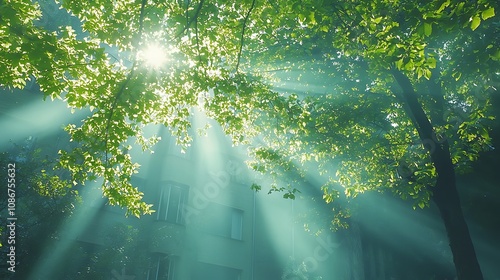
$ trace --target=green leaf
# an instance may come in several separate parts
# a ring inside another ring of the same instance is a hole
[[[309,15],[309,20],[312,25],[316,25],[317,23],[315,16],[315,12],[313,11],[311,11]]]
[[[437,61],[436,60],[434,57],[429,57],[427,60],[427,65],[430,66],[428,67],[432,69],[436,68]]]
[[[500,61],[500,49],[499,49],[492,55],[492,59],[496,61]]]
[[[424,25],[424,32],[425,36],[430,36],[432,33],[432,23],[429,23],[425,22]]]
[[[406,70],[410,71],[414,69],[414,64],[412,60],[410,60],[405,66],[405,70]]]
[[[403,58],[399,59],[401,60],[396,61],[396,64],[395,62],[397,69],[401,70],[403,66]]]
[[[422,77],[423,73],[423,69],[422,68],[418,68],[417,71],[417,78],[420,79]]]
[[[488,130],[483,127],[481,127],[480,131],[479,131],[482,138],[484,139],[488,139],[490,138],[489,135]]]
[[[485,20],[490,18],[494,16],[495,16],[494,8],[492,7],[482,12],[481,15],[482,19]]]
[[[457,82],[461,77],[462,73],[460,72],[453,72],[452,75],[453,79],[454,77]]]
[[[424,75],[427,80],[429,80],[431,78],[432,74],[430,70],[429,69],[425,69],[424,71]]]
[[[475,16],[472,20],[471,24],[471,28],[473,31],[477,29],[481,22],[481,19],[477,16]]]
[[[439,13],[441,13],[444,9],[450,5],[450,0],[446,0],[448,1],[444,2],[436,12]]]
[[[262,187],[259,185],[254,183],[251,185],[251,189],[257,192],[261,190]]]

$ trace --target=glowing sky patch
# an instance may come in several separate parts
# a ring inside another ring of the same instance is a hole
[[[145,49],[139,53],[140,58],[150,67],[155,68],[159,68],[163,66],[166,62],[167,60],[167,53],[165,49],[161,46],[157,44],[151,44],[145,47]]]

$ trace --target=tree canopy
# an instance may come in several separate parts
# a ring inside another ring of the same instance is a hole
[[[297,190],[293,182],[305,176],[307,166],[317,168],[327,179],[323,189],[325,202],[332,202],[342,194],[351,197],[369,190],[389,190],[401,196],[415,198],[415,205],[425,207],[436,190],[428,187],[438,185],[444,171],[466,170],[470,161],[476,160],[481,151],[491,149],[487,123],[491,118],[489,96],[497,92],[499,82],[498,63],[500,59],[498,9],[497,1],[478,1],[438,0],[418,2],[402,0],[352,1],[333,2],[317,0],[260,1],[247,0],[236,3],[221,1],[61,1],[62,10],[51,14],[43,7],[54,3],[11,0],[0,4],[0,85],[23,89],[27,80],[34,79],[46,97],[63,99],[71,108],[90,110],[90,115],[80,123],[65,127],[73,141],[79,143],[74,149],[60,151],[59,168],[70,170],[71,178],[57,181],[61,186],[83,184],[89,180],[103,179],[103,192],[112,204],[124,205],[133,216],[150,212],[150,206],[141,201],[142,193],[130,183],[130,177],[140,169],[128,153],[133,140],[145,149],[152,147],[159,139],[145,137],[142,129],[147,124],[162,124],[168,127],[184,147],[189,145],[191,120],[196,108],[217,121],[236,143],[252,144],[253,169],[278,176],[291,171],[298,175],[289,186],[272,185],[270,190],[284,190],[286,197],[293,198]],[[167,54],[163,65],[148,65],[144,51],[151,45],[159,46]],[[69,20],[48,26],[44,22],[52,16]]]
[[[13,240],[8,240],[4,243],[0,243],[0,247],[4,246],[8,248],[15,245],[16,261],[14,267],[21,263],[35,263],[44,247],[44,242],[58,240],[61,236],[61,232],[58,226],[63,218],[70,217],[73,213],[75,206],[81,202],[78,190],[63,188],[58,190],[57,185],[50,184],[50,179],[42,170],[54,165],[54,160],[44,157],[42,150],[34,138],[30,138],[21,143],[14,145],[9,151],[0,153],[1,174],[0,178],[1,182],[7,182],[9,178],[14,178],[15,190],[15,198],[24,197],[15,201],[15,217],[23,221],[23,225],[18,227],[19,231]],[[0,200],[0,212],[5,213],[10,212],[12,196],[3,196]],[[6,269],[0,272],[1,279],[10,279],[11,272]],[[0,232],[9,237],[9,230],[6,225],[1,225]],[[16,177],[8,176],[7,168],[15,169]],[[6,253],[0,257],[2,262],[9,262],[9,257]],[[16,273],[25,277],[25,272],[16,269]]]
[[[141,128],[148,123],[165,124],[179,139],[179,144],[187,145],[191,139],[188,133],[192,106],[198,107],[217,120],[237,143],[263,133],[264,144],[254,154],[265,161],[278,154],[282,160],[304,162],[311,159],[320,162],[320,171],[326,172],[325,163],[342,158],[335,181],[343,185],[348,196],[370,189],[390,187],[403,196],[414,196],[422,207],[429,200],[423,186],[431,183],[436,174],[426,154],[419,146],[416,130],[401,104],[390,70],[395,69],[407,73],[410,81],[416,84],[423,107],[431,114],[439,136],[453,139],[452,152],[454,164],[463,167],[490,143],[484,120],[488,118],[488,97],[485,92],[499,82],[495,68],[500,58],[498,47],[498,21],[490,20],[495,14],[495,2],[431,1],[422,6],[410,1],[384,1],[328,3],[321,1],[292,1],[276,3],[244,0],[240,5],[202,0],[198,2],[96,1],[89,3],[62,2],[62,7],[79,19],[81,26],[72,27],[67,20],[50,29],[40,23],[46,17],[69,18],[62,12],[48,15],[41,6],[55,4],[24,1],[6,1],[2,7],[2,66],[0,80],[2,85],[23,88],[27,80],[34,79],[47,97],[64,99],[74,109],[90,108],[91,115],[80,124],[70,125],[66,129],[81,146],[71,151],[61,151],[60,167],[71,170],[73,184],[104,177],[104,193],[112,203],[128,207],[133,215],[148,212],[149,207],[140,202],[141,194],[127,181],[138,168],[128,154],[132,137],[147,150],[159,139],[143,137]],[[148,67],[139,54],[152,42],[160,46],[168,53],[168,62],[157,68]],[[397,166],[416,174],[409,183],[398,179]],[[331,200],[330,191],[325,186],[325,199]],[[302,83],[302,90],[286,85]],[[117,54],[109,51],[110,46],[118,49]],[[444,93],[443,98],[437,96],[436,89]],[[311,85],[322,92],[308,90]],[[279,83],[289,88],[279,90]]]
[[[339,194],[328,186],[335,184],[343,186],[346,196],[352,196],[371,189],[390,189],[403,197],[413,197],[421,208],[429,202],[428,185],[434,185],[437,175],[426,146],[449,140],[453,163],[459,171],[466,171],[469,162],[477,159],[479,152],[491,149],[487,126],[491,116],[489,94],[497,89],[498,79],[496,71],[498,64],[498,23],[492,21],[488,27],[484,22],[481,27],[484,33],[479,33],[473,19],[487,19],[492,16],[494,8],[485,3],[482,11],[461,3],[439,2],[421,6],[402,1],[387,3],[380,1],[369,5],[333,6],[328,9],[324,5],[310,14],[273,44],[279,45],[265,61],[273,68],[272,60],[281,63],[285,73],[276,75],[289,80],[283,83],[289,102],[297,106],[276,106],[288,110],[289,116],[281,112],[281,118],[270,116],[265,126],[276,128],[266,131],[266,145],[256,151],[255,156],[270,164],[269,170],[288,169],[284,161],[303,164],[311,160],[319,162],[319,172],[332,172],[331,161],[338,161],[338,170],[330,178],[330,184],[324,186],[325,200],[330,201]],[[409,114],[399,81],[392,76],[396,72],[401,79],[415,87],[418,99],[435,130],[429,139],[419,138],[419,126],[414,123],[415,116]],[[320,89],[321,94],[306,90],[311,84]],[[279,155],[283,161],[274,160],[271,155]],[[286,56],[290,49],[299,53]],[[258,162],[255,169],[266,168]],[[432,25],[441,30],[432,33]],[[352,14],[340,17],[349,10]],[[284,49],[281,57],[275,54]],[[294,70],[302,73],[294,77]]]

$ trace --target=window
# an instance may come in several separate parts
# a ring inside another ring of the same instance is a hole
[[[242,240],[243,212],[242,210],[218,204],[212,202],[207,208],[204,214],[204,219],[206,222],[205,226],[205,230],[209,233],[226,237],[231,238],[237,240]]]
[[[234,239],[241,240],[242,240],[242,229],[243,215],[243,211],[236,209],[232,208],[231,215],[231,228],[230,237]]]
[[[167,221],[173,223],[184,224],[184,219],[183,212],[184,206],[187,202],[188,194],[188,187],[170,183],[165,186],[161,188],[158,207],[157,219]]]
[[[147,280],[174,280],[175,274],[175,270],[174,261],[165,255],[161,254],[152,257],[149,268],[147,274]]]

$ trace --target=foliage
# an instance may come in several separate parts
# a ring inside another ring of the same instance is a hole
[[[437,174],[430,157],[433,147],[425,147],[437,143],[450,142],[452,159],[457,171],[466,171],[470,162],[476,160],[480,152],[492,149],[487,126],[492,118],[489,97],[498,85],[498,46],[498,22],[483,21],[480,29],[468,20],[479,15],[484,21],[494,14],[494,3],[482,2],[478,4],[433,1],[422,6],[409,1],[376,1],[369,4],[348,2],[317,6],[310,2],[289,6],[299,15],[294,19],[278,17],[288,8],[280,7],[273,18],[276,23],[265,17],[257,19],[263,25],[272,26],[264,36],[268,36],[261,44],[270,46],[252,54],[253,61],[260,61],[259,68],[270,73],[279,81],[275,84],[288,98],[288,115],[268,115],[262,126],[275,128],[263,131],[263,145],[253,151],[257,160],[252,163],[255,170],[275,174],[278,179],[291,170],[305,177],[304,171],[296,171],[302,166],[309,170],[317,170],[326,177],[323,188],[325,202],[334,202],[342,192],[349,198],[369,190],[389,190],[404,198],[411,197],[417,206],[422,208],[429,204],[431,186],[435,184]],[[419,100],[434,126],[436,136],[432,139],[421,139],[414,121],[408,113],[399,86],[391,75],[395,71],[405,73],[417,90]],[[432,32],[432,26],[439,26],[439,32]]]
[[[71,258],[66,258],[60,270],[56,273],[55,277],[69,277],[72,279],[109,279],[121,274],[144,275],[144,268],[150,267],[150,256],[142,248],[138,237],[141,232],[133,226],[121,223],[109,225],[102,234],[103,243],[98,245],[82,242],[74,242],[69,250],[72,254]]]
[[[314,277],[312,273],[308,271],[306,266],[305,263],[296,264],[296,263],[292,258],[288,263],[285,269],[281,278],[283,280],[308,280],[310,279],[319,280],[323,278],[319,276],[315,277]]]
[[[50,184],[46,179],[47,173],[41,173],[43,169],[54,165],[55,161],[44,156],[42,150],[33,138],[29,138],[21,144],[15,145],[7,152],[0,152],[0,178],[1,182],[7,182],[7,167],[11,164],[15,164],[16,175],[15,180],[15,218],[23,223],[18,223],[16,229],[15,244],[4,243],[6,250],[12,245],[16,247],[16,263],[23,265],[34,263],[39,256],[48,242],[60,239],[59,225],[63,219],[72,215],[75,205],[81,202],[77,190]],[[3,196],[0,200],[0,212],[7,213],[8,205],[7,196]],[[20,277],[26,277],[27,270],[16,270],[16,274]],[[0,228],[0,233],[4,234],[8,232],[4,224]],[[8,254],[2,252],[1,260],[5,263]],[[0,275],[7,277],[4,273],[12,274],[5,269]]]
[[[195,106],[219,122],[236,143],[251,143],[253,137],[259,136],[251,151],[257,161],[250,163],[255,170],[268,173],[278,178],[293,171],[287,187],[272,185],[270,191],[285,191],[285,197],[295,198],[296,187],[306,175],[304,165],[314,161],[325,178],[324,199],[329,203],[342,193],[351,198],[364,191],[389,189],[400,196],[414,198],[417,206],[424,207],[429,203],[429,188],[436,180],[435,169],[400,96],[400,90],[391,73],[396,70],[407,75],[419,94],[419,100],[435,126],[436,139],[449,139],[454,165],[463,170],[490,144],[487,127],[489,112],[488,92],[498,83],[498,23],[495,16],[498,7],[495,1],[406,1],[330,2],[317,0],[272,2],[248,0],[235,4],[222,1],[62,1],[62,7],[80,20],[82,31],[77,34],[71,26],[61,26],[54,32],[36,23],[43,15],[39,4],[24,0],[10,0],[1,5],[0,44],[0,85],[23,88],[27,79],[35,79],[46,97],[64,99],[72,109],[90,109],[90,116],[78,125],[70,125],[66,129],[74,141],[82,145],[61,153],[58,168],[71,171],[70,183],[80,184],[103,177],[103,192],[111,203],[126,207],[130,214],[150,213],[150,206],[141,201],[142,193],[130,183],[130,178],[139,168],[128,153],[134,141],[147,150],[160,139],[144,137],[142,129],[148,123],[163,124],[170,128],[181,146],[187,147],[191,139],[188,133]],[[161,44],[169,54],[168,63],[157,69],[148,68],[138,53],[150,43]],[[339,164],[335,171],[331,164]]]

